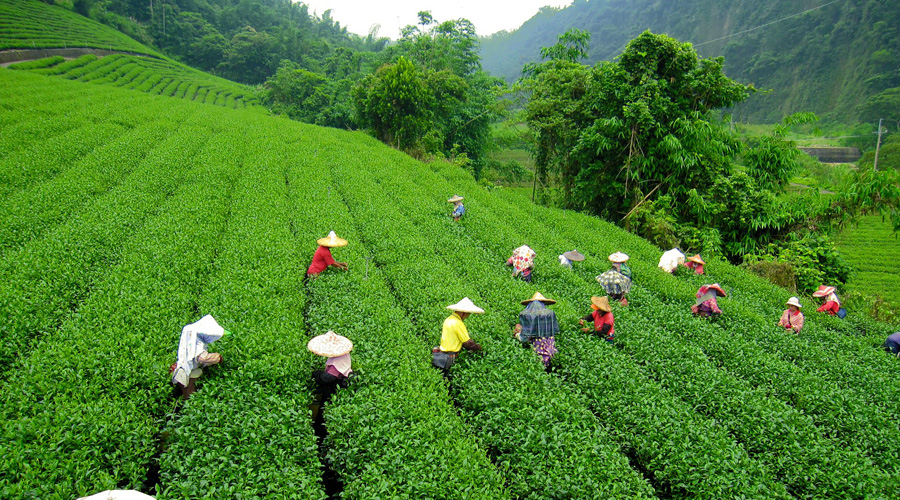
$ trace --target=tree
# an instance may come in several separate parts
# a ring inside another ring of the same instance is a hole
[[[409,60],[401,56],[396,64],[387,64],[378,69],[376,73],[365,78],[353,91],[358,122],[361,126],[369,128],[378,139],[399,149],[410,150],[420,145],[420,139],[424,137],[430,128],[429,123],[433,116],[431,108],[432,96],[422,75]]]
[[[678,205],[684,203],[690,190],[710,186],[716,177],[730,173],[730,160],[741,146],[735,137],[713,120],[711,110],[744,100],[753,89],[728,79],[722,72],[722,59],[700,59],[690,45],[680,43],[671,37],[645,32],[629,43],[617,62],[603,62],[590,69],[568,60],[582,52],[579,38],[570,34],[544,53],[558,58],[543,63],[526,75],[521,87],[531,94],[526,108],[530,124],[539,133],[536,163],[561,179],[562,197],[568,207],[582,209],[613,219],[621,218],[651,196],[672,195]]]

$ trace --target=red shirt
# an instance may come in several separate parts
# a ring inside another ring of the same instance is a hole
[[[307,275],[315,275],[325,270],[328,266],[335,265],[336,263],[332,256],[328,247],[323,246],[319,246],[314,255],[311,263],[307,271]]]
[[[604,324],[608,324],[610,328],[609,332],[607,332],[607,337],[612,337],[614,334],[614,320],[612,312],[603,313],[598,310],[596,310],[591,313],[594,319],[595,330],[598,331],[601,329]]]
[[[840,308],[841,307],[839,303],[834,301],[826,301],[822,306],[817,309],[817,312],[827,312],[832,315],[836,315]]]

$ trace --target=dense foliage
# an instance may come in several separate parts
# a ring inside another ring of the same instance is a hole
[[[316,72],[321,70],[327,58],[338,48],[347,48],[356,51],[377,51],[383,47],[387,39],[377,37],[377,31],[364,38],[350,33],[331,18],[329,10],[318,16],[310,13],[307,5],[286,0],[260,1],[200,0],[178,0],[162,2],[139,0],[108,1],[102,0],[45,0],[51,3],[66,5],[81,14],[115,27],[144,44],[152,45],[194,67],[217,74],[231,80],[249,84],[258,84],[274,73],[284,58],[302,64],[305,69]]]
[[[436,154],[447,157],[463,155],[472,161],[471,168],[476,177],[486,162],[486,154],[490,146],[490,126],[498,114],[496,89],[501,86],[500,81],[488,76],[481,70],[475,27],[467,19],[439,22],[434,20],[428,12],[419,12],[419,26],[407,26],[398,44],[385,52],[390,61],[360,83],[353,91],[359,125],[372,131],[379,140],[417,155]]]
[[[900,119],[900,107],[896,106],[898,86],[900,82],[900,38],[897,34],[900,12],[894,3],[877,0],[858,2],[783,2],[774,0],[729,2],[673,0],[669,1],[577,0],[564,9],[546,7],[517,30],[499,33],[482,40],[483,64],[487,71],[510,82],[519,77],[523,66],[541,59],[540,48],[551,46],[559,33],[575,28],[592,33],[593,41],[587,60],[591,64],[604,60],[611,61],[629,41],[647,29],[693,43],[699,53],[707,57],[725,56],[724,70],[731,77],[771,91],[757,94],[731,110],[737,119],[771,123],[798,111],[812,111],[831,120],[846,123],[858,120]]]
[[[880,212],[894,219],[899,196],[891,184],[894,173],[855,174],[853,185],[834,200],[813,196],[782,196],[803,155],[786,137],[789,127],[818,120],[811,112],[787,116],[769,135],[749,136],[742,141],[714,113],[717,109],[735,105],[753,92],[755,88],[732,81],[722,74],[723,59],[700,59],[692,47],[670,37],[646,32],[630,42],[616,62],[601,62],[590,68],[575,61],[586,56],[588,33],[572,30],[560,36],[558,44],[541,51],[550,60],[527,67],[518,87],[526,100],[524,116],[534,136],[536,171],[544,201],[591,213],[619,223],[663,247],[680,247],[687,252],[718,253],[736,263],[748,260],[792,265],[792,279],[780,281],[790,287],[812,292],[821,282],[844,283],[851,271],[825,236],[859,213]]]

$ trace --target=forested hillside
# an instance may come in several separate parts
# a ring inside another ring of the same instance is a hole
[[[647,29],[693,43],[699,54],[705,57],[725,56],[725,73],[733,79],[772,91],[758,93],[735,110],[736,118],[757,121],[776,122],[788,113],[810,111],[844,122],[876,119],[891,111],[900,115],[898,91],[884,92],[900,86],[900,37],[898,33],[900,9],[896,1],[886,0],[811,0],[787,1],[769,0],[728,2],[673,0],[575,0],[570,7],[563,9],[546,8],[513,33],[502,32],[482,40],[483,67],[492,74],[511,81],[521,76],[522,65],[540,59],[540,48],[553,45],[558,35],[573,27],[589,31],[592,35],[587,63],[612,59],[622,51],[627,42]]]

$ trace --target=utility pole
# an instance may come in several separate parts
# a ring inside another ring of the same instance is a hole
[[[877,171],[877,165],[880,147],[882,131],[882,119],[879,119],[878,132],[878,137],[877,142],[874,162],[873,171]]]

